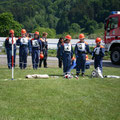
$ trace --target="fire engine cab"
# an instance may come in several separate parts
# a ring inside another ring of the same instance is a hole
[[[104,37],[105,47],[106,51],[110,51],[111,54],[110,55],[111,60],[113,64],[120,64],[120,11],[112,11],[109,17],[105,19],[105,32]]]

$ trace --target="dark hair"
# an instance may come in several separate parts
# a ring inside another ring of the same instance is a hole
[[[64,38],[62,37],[59,38],[59,43],[61,43],[62,38],[64,41]]]
[[[29,34],[30,39],[31,38],[31,34]]]

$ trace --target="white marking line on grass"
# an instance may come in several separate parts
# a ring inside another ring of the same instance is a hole
[[[23,80],[23,81],[25,80],[28,81],[28,80],[42,80],[45,79],[45,78],[38,79],[38,78],[35,79],[35,78],[25,79],[25,78],[18,78],[13,80],[11,79],[5,79],[3,81],[18,81],[21,80],[22,81]],[[55,76],[55,77],[54,76],[51,76],[50,78],[56,79],[57,78],[58,80],[59,76]],[[46,79],[48,79],[46,78]]]
[[[33,78],[29,79],[23,78],[18,78],[13,80],[11,79],[4,79],[0,81],[22,81],[27,80],[25,81],[35,80],[33,81],[38,80],[45,80],[45,77],[44,79],[40,79],[36,78],[37,79]],[[75,81],[83,80],[87,80],[92,78],[85,77],[87,78],[83,78],[75,79],[77,78],[67,79],[63,78],[62,80],[77,80]],[[50,76],[50,78],[46,80],[54,80],[52,79],[57,80],[61,77],[57,76],[58,77],[54,76]]]

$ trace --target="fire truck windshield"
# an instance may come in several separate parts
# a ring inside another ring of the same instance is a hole
[[[107,30],[111,30],[117,28],[118,26],[118,17],[113,17],[106,20],[106,28]]]

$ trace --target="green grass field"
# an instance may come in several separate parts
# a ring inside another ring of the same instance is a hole
[[[89,76],[82,78],[81,76],[78,80],[74,78],[69,80],[62,77],[62,70],[57,68],[52,68],[44,69],[44,68],[36,70],[32,70],[32,68],[27,68],[27,70],[21,70],[18,68],[15,69],[15,80],[10,80],[11,76],[11,71],[4,67],[0,67],[0,120],[120,120],[120,79],[112,79],[104,78],[106,79],[95,78],[91,79]],[[60,78],[40,79],[35,79],[29,80],[24,77],[28,74],[47,74],[51,76],[56,75]],[[107,75],[109,74],[120,75],[120,69],[116,68],[104,67],[104,74]],[[91,69],[86,71],[86,75],[90,75],[90,74],[93,69],[92,67]]]

